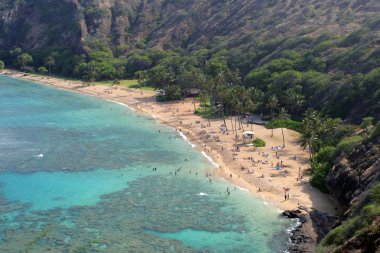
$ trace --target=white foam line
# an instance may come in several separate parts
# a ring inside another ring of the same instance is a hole
[[[219,168],[219,163],[218,165],[215,161],[214,163],[214,160],[203,151],[201,152],[204,157],[208,160],[217,168]]]
[[[178,131],[179,135],[188,143],[193,147],[191,148],[195,148],[196,146],[196,145],[192,143],[188,140],[187,136],[180,131]]]
[[[242,191],[248,192],[249,194],[249,190],[248,189],[237,186],[234,186],[237,188],[241,190]]]
[[[126,104],[115,100],[109,99],[107,99],[107,100],[117,104],[121,105],[130,109],[133,111],[137,111],[135,109],[130,106]]]
[[[302,224],[298,218],[294,219],[297,221],[293,224],[291,224],[289,228],[285,229],[285,230],[288,234],[292,234],[293,231],[302,225]]]

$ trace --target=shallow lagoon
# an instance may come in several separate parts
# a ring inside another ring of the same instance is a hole
[[[59,90],[29,82],[0,76],[0,186],[0,252],[87,252],[158,252],[278,252],[286,248],[288,236],[285,230],[290,226],[290,222],[280,217],[277,208],[266,206],[262,200],[254,198],[244,191],[237,189],[222,180],[214,178],[212,185],[205,176],[206,172],[215,169],[201,154],[197,152],[176,133],[171,129],[154,123],[152,119],[140,116],[121,105],[76,93]],[[230,197],[225,193],[228,186],[231,191]]]

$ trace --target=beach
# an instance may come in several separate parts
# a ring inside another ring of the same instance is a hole
[[[2,74],[17,78],[21,78],[46,84],[56,87],[86,94],[114,101],[125,105],[136,111],[136,113],[147,114],[156,119],[157,122],[173,127],[197,150],[202,153],[217,167],[212,171],[213,176],[221,177],[237,187],[243,188],[262,199],[268,205],[273,205],[282,210],[294,209],[300,206],[317,209],[326,213],[334,214],[339,206],[329,195],[322,193],[310,185],[308,176],[305,172],[309,167],[309,153],[298,145],[299,133],[284,128],[285,146],[283,149],[281,129],[275,129],[272,138],[270,130],[261,125],[244,125],[238,132],[239,140],[235,139],[231,125],[234,119],[226,118],[226,126],[228,131],[225,131],[223,119],[213,119],[209,121],[194,114],[194,100],[190,98],[183,101],[160,103],[155,101],[155,93],[150,91],[143,91],[121,87],[114,87],[103,85],[82,86],[81,82],[37,75],[26,75],[17,71],[5,70]],[[242,137],[244,131],[254,131],[256,137],[262,139],[266,142],[266,146],[261,148],[255,148],[247,142],[243,144]],[[195,106],[199,108],[199,102],[195,102]],[[276,170],[277,165],[280,165],[281,170]],[[289,197],[285,200],[286,192]]]
[[[221,177],[238,187],[246,189],[253,194],[262,198],[264,202],[271,204],[283,210],[296,209],[299,205],[309,208],[314,208],[324,212],[334,214],[338,205],[329,195],[322,193],[310,185],[308,176],[305,172],[309,167],[309,153],[298,145],[299,133],[288,129],[284,129],[285,143],[285,148],[281,148],[282,144],[282,138],[281,129],[274,129],[272,138],[270,130],[261,125],[243,124],[243,128],[238,131],[239,140],[237,142],[231,128],[232,120],[226,117],[227,133],[221,133],[221,127],[224,123],[222,119],[211,119],[209,124],[208,120],[194,114],[194,101],[190,98],[183,101],[161,103],[155,102],[155,93],[150,91],[143,91],[121,87],[113,87],[104,85],[82,86],[81,82],[37,75],[27,75],[23,73],[11,70],[5,70],[2,74],[17,78],[22,78],[27,80],[34,81],[60,88],[95,96],[121,103],[129,107],[138,113],[147,114],[154,118],[160,123],[173,127],[189,142],[215,164],[216,168],[212,175]],[[242,138],[244,130],[248,131],[252,130],[256,136],[266,142],[266,146],[261,148],[255,148],[247,142],[243,143]],[[285,200],[284,188],[288,188],[289,198]],[[283,165],[281,170],[274,169],[278,163]],[[199,102],[195,102],[195,106],[199,108]],[[298,178],[301,173],[302,179]]]

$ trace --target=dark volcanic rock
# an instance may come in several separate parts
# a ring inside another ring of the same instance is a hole
[[[336,225],[338,221],[338,217],[327,214],[314,209],[307,209],[303,207],[298,208],[300,209],[292,210],[287,210],[282,213],[282,215],[292,219],[297,218],[300,222],[299,226],[295,228],[292,232],[292,236],[290,237],[291,243],[287,251],[292,253],[307,252],[314,252],[316,242],[318,242]]]
[[[326,179],[326,184],[332,195],[335,198],[344,206],[348,208],[350,205],[354,205],[362,194],[366,192],[369,187],[380,180],[380,138],[378,138],[372,142],[366,142],[361,145],[354,151],[345,158],[342,158],[329,172]]]

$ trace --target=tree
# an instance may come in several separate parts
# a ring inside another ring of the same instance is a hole
[[[15,48],[11,50],[10,50],[9,54],[13,57],[17,57],[17,56],[21,55],[22,51],[22,49],[20,48]]]
[[[119,84],[120,86],[120,81],[116,78],[112,81],[112,85],[116,87],[116,89]]]
[[[298,114],[301,110],[305,103],[304,96],[299,93],[294,89],[290,89],[286,91],[285,95],[285,99],[287,107],[289,108],[291,113],[293,113]]]
[[[86,86],[91,85],[91,83],[93,83],[96,79],[96,77],[97,73],[96,73],[94,68],[92,66],[88,66],[88,68],[85,75],[82,77],[83,81],[83,85]]]
[[[45,75],[49,72],[48,71],[44,66],[42,66],[38,68],[37,71],[39,74]]]
[[[269,97],[267,101],[267,107],[270,109],[271,113],[271,117],[273,120],[274,114],[274,109],[276,109],[278,107],[279,103],[278,99],[277,99],[276,95],[273,95]],[[273,127],[272,130],[271,137],[273,137]]]
[[[281,108],[279,111],[278,118],[283,121],[286,120],[287,116],[287,112],[285,108]],[[284,149],[285,147],[285,139],[284,135],[283,126],[281,128],[282,133],[283,145]]]
[[[33,60],[32,56],[26,53],[24,53],[22,54],[18,56],[17,55],[16,61],[16,65],[23,69],[24,68],[28,65],[28,64],[33,62]]]
[[[138,81],[141,94],[142,96],[143,94],[142,89],[142,85],[146,82],[147,76],[147,75],[146,71],[138,71],[135,73],[135,77],[136,77]]]
[[[4,62],[0,60],[0,70],[3,70],[5,66]]]
[[[49,56],[45,58],[44,61],[45,66],[48,66],[49,72],[49,76],[51,76],[51,67],[55,65],[55,61],[53,57],[54,56]]]
[[[321,118],[319,114],[316,110],[309,108],[305,113],[304,115],[305,117],[303,121],[303,129],[301,139],[300,138],[301,145],[304,149],[309,148],[309,154],[311,160],[313,154],[314,148],[314,143],[318,138],[318,134],[321,132],[322,122]]]

